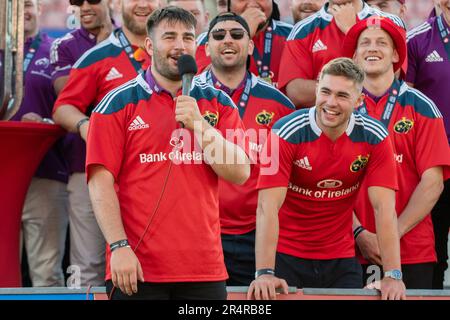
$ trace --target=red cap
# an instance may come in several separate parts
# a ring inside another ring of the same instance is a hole
[[[345,57],[353,58],[356,49],[359,36],[366,28],[380,28],[386,31],[392,39],[399,56],[399,61],[393,64],[394,72],[396,72],[402,65],[407,56],[406,35],[405,30],[392,22],[389,18],[377,16],[373,16],[358,22],[347,32],[343,45],[343,52]]]

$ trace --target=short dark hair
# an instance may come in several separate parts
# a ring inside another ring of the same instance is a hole
[[[147,32],[150,37],[152,32],[163,20],[167,20],[169,24],[174,24],[179,22],[190,28],[191,27],[195,29],[196,27],[196,19],[192,13],[179,7],[173,6],[166,6],[168,7],[160,8],[152,12],[147,21]]]
[[[365,76],[365,74],[361,67],[360,67],[352,60],[348,58],[337,58],[332,60],[323,66],[320,76],[320,81],[326,75],[341,76],[353,81],[357,85],[359,90],[362,90],[363,83]]]

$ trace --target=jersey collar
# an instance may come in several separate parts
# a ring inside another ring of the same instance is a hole
[[[357,15],[360,21],[366,18],[370,13],[371,9],[369,5],[367,5],[367,3],[361,1],[362,3],[362,9]],[[327,10],[329,6],[329,4],[328,2],[320,9],[319,14],[324,20],[331,22],[333,18],[334,17],[330,14],[329,14]]]
[[[309,109],[309,116],[308,114],[310,126],[313,132],[318,136],[322,135],[322,131],[317,124],[315,116],[316,116],[316,107],[313,107]],[[346,130],[345,132],[348,137],[352,132],[354,128],[355,124],[355,118],[354,113],[352,113]]]
[[[248,72],[246,72],[246,74],[241,82],[236,88],[237,89],[232,89],[228,87],[219,81],[211,69],[211,79],[213,86],[223,91],[229,95],[230,97],[237,91],[244,88],[246,84],[248,77],[250,77],[250,73]]]
[[[93,34],[89,32],[89,31],[82,27],[80,27],[79,31],[81,36],[89,41],[93,43],[96,43],[96,36]]]

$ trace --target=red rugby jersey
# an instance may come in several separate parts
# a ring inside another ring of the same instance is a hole
[[[231,96],[234,102],[238,107],[241,118],[245,126],[249,144],[249,153],[252,159],[252,168],[250,178],[242,185],[238,185],[230,183],[221,179],[219,184],[220,214],[222,233],[227,234],[243,234],[254,230],[256,226],[256,212],[258,193],[256,186],[259,169],[259,156],[267,136],[274,123],[282,117],[294,111],[295,107],[289,99],[278,90],[257,77],[253,74],[248,74],[242,86],[234,91]],[[200,75],[201,79],[208,82],[212,85],[219,89],[222,85],[217,82],[213,84],[214,78],[210,70]],[[239,104],[245,89],[247,80],[251,86],[248,94],[249,98],[244,109]]]
[[[394,97],[394,87],[399,88],[396,102],[388,123],[388,128],[394,148],[399,184],[399,189],[396,195],[396,209],[398,216],[402,213],[419,182],[424,171],[435,166],[444,166],[444,179],[448,178],[450,162],[450,153],[442,117],[438,109],[432,101],[419,91],[408,86],[405,82],[395,80],[390,89],[377,103],[367,95],[364,104],[360,109],[376,119],[382,119],[386,103],[390,96]],[[401,238],[401,264],[411,264],[431,262],[436,261],[433,226],[430,214]],[[357,216],[364,227],[371,232],[376,232],[374,214],[368,198],[367,188],[363,187],[360,193],[355,210]],[[368,264],[366,260],[359,255],[361,263]]]
[[[266,33],[272,31],[272,44],[270,54],[270,70],[272,84],[276,86],[279,78],[279,71],[282,54],[288,36],[292,29],[292,25],[276,20],[272,20],[271,24],[265,32],[260,32],[252,39],[255,45],[255,49],[258,50],[260,57],[262,57],[264,53]],[[198,67],[199,73],[202,72],[210,65],[211,61],[210,57],[206,55],[205,46],[208,41],[206,32],[198,36],[197,43],[196,60]],[[251,57],[250,72],[259,75],[256,54]]]
[[[70,73],[69,78],[64,88],[60,93],[54,106],[54,111],[60,106],[68,104],[74,106],[84,113],[89,113],[96,104],[110,91],[114,89],[137,76],[137,71],[134,64],[141,65],[144,71],[151,63],[150,57],[140,49],[132,46],[133,51],[139,50],[140,53],[136,60],[134,55],[129,56],[117,36],[119,29],[114,32],[105,40],[86,52],[74,65]]]
[[[286,85],[291,81],[298,78],[312,80],[316,80],[323,66],[333,59],[343,56],[342,49],[342,44],[346,35],[338,28],[332,15],[327,12],[328,6],[327,2],[317,13],[297,23],[292,30],[287,40],[282,57],[283,62],[280,66],[278,82],[278,88],[284,90]],[[395,23],[401,27],[405,28],[404,24],[400,18],[373,8],[369,6],[364,2],[362,10],[357,15],[356,20],[359,21],[374,15],[388,17]]]
[[[397,179],[392,147],[388,134],[381,124],[376,120],[356,112],[352,114],[346,132],[334,142],[322,133],[315,120],[315,108],[298,110],[275,123],[271,137],[267,140],[263,154],[268,154],[270,162],[262,159],[261,169],[257,187],[261,189],[284,187],[288,188],[286,198],[279,212],[279,237],[277,251],[294,256],[307,259],[335,259],[355,256],[354,243],[352,231],[352,214],[355,200],[364,176],[369,186],[381,186],[393,189],[397,189]],[[270,152],[275,143],[279,143],[278,152],[276,147]],[[264,173],[272,165],[271,174]]]
[[[209,165],[202,161],[203,152],[194,139],[192,131],[182,128],[183,140],[174,131],[180,126],[175,120],[175,102],[168,92],[149,85],[142,75],[109,93],[93,111],[88,136],[86,170],[89,180],[89,167],[95,164],[100,164],[113,174],[117,186],[122,220],[130,245],[134,248],[143,234],[150,217],[154,211],[167,175],[170,161],[174,160],[163,197],[158,210],[136,254],[142,266],[146,282],[170,282],[219,281],[227,278],[221,244],[218,199],[218,176]],[[244,129],[235,105],[227,95],[195,78],[190,95],[196,99],[201,112],[215,128],[225,136],[227,129]],[[106,259],[107,267],[106,279],[111,279],[110,266],[110,252],[108,248]]]

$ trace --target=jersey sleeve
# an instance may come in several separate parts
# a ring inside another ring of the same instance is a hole
[[[123,110],[109,114],[104,114],[96,112],[93,112],[90,119],[87,142],[86,168],[87,180],[88,182],[90,178],[90,168],[94,165],[102,165],[113,175],[116,181],[121,167],[125,146],[126,129],[124,108]]]
[[[86,68],[73,68],[70,73],[69,78],[65,86],[59,95],[54,107],[53,112],[62,105],[72,105],[84,113],[86,113],[90,106],[94,104],[97,96],[97,81],[96,77],[97,73],[94,67],[88,67]]]
[[[314,74],[312,58],[306,47],[307,44],[305,39],[294,39],[292,40],[288,40],[284,48],[280,65],[278,87],[280,90],[284,90],[286,85],[291,81],[298,78],[305,79],[314,80]]]
[[[410,83],[415,83],[416,81],[416,77],[418,69],[419,56],[418,55],[417,44],[414,38],[408,41],[407,46],[407,58],[408,64],[407,69],[406,76],[405,80]]]
[[[73,58],[66,46],[57,39],[53,44],[51,48],[50,59],[54,70],[52,74],[52,80],[53,82],[60,77],[69,75],[73,64],[74,63]]]
[[[365,179],[368,187],[375,186],[383,187],[395,190],[398,190],[397,165],[395,161],[395,157],[391,139],[388,135],[384,140],[373,146],[370,156]]]
[[[270,134],[267,138],[260,156],[260,167],[257,185],[257,189],[264,189],[276,187],[288,187],[292,169],[292,165],[295,155],[296,145],[288,142],[280,137],[272,130]]]

